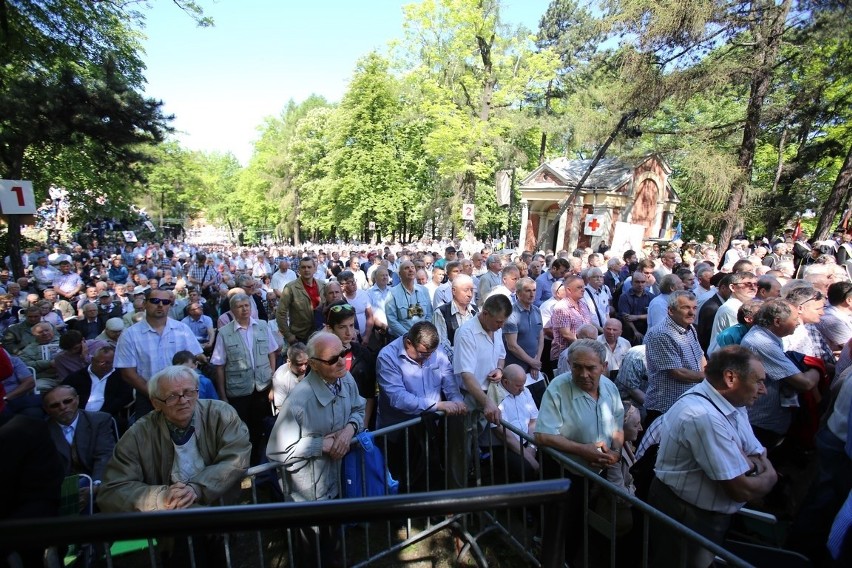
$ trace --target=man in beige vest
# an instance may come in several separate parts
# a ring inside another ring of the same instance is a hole
[[[234,320],[220,328],[210,361],[215,367],[214,380],[220,400],[231,404],[248,427],[252,444],[252,465],[259,463],[263,448],[264,418],[272,414],[268,399],[279,346],[273,331],[266,321],[257,320],[250,316],[252,299],[245,294],[237,294],[231,297],[229,304]]]

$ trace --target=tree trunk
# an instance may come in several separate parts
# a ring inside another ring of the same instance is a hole
[[[6,249],[5,254],[9,257],[11,266],[13,280],[24,276],[24,268],[21,256],[21,215],[7,215],[6,220],[8,225]],[[0,170],[4,174],[3,179],[19,180],[22,176],[22,167],[25,148],[23,147],[10,148],[8,155],[12,158],[4,160],[5,164],[5,171]]]
[[[756,13],[764,9],[767,13],[771,8],[772,3],[762,2],[754,6],[753,15],[758,22],[753,29],[756,46],[755,58],[759,63],[752,77],[749,101],[747,109],[742,142],[738,154],[738,166],[740,170],[740,176],[734,183],[722,223],[722,230],[719,241],[719,250],[723,251],[728,248],[735,231],[741,228],[743,220],[738,213],[743,205],[746,188],[751,181],[754,156],[760,129],[760,121],[764,102],[772,82],[774,67],[780,47],[787,14],[790,8],[791,0],[785,0],[778,8],[774,18],[767,25]]]
[[[852,147],[851,145],[843,165],[839,172],[831,192],[825,202],[816,227],[814,235],[815,240],[826,240],[830,235],[834,219],[837,213],[842,211],[850,206],[850,191],[852,191]]]

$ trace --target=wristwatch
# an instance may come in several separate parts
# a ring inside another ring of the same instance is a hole
[[[349,421],[347,424],[347,425],[351,424],[352,425],[354,430],[354,434],[352,435],[357,435],[359,431],[359,429],[357,423],[353,421]]]

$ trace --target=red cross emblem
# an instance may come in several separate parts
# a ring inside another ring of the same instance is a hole
[[[597,231],[600,227],[600,223],[598,221],[594,216],[588,224],[589,228],[593,231]]]

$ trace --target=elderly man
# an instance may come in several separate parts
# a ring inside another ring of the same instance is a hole
[[[501,271],[502,269],[502,262],[499,255],[494,254],[488,257],[486,263],[487,271],[480,275],[479,280],[478,294],[479,302],[478,307],[481,308],[485,300],[489,295],[492,289],[500,285],[502,281]]]
[[[68,328],[80,332],[84,339],[90,340],[95,338],[102,332],[105,327],[105,320],[98,318],[98,308],[96,304],[85,304],[82,309],[83,315],[79,318],[70,320]]]
[[[120,318],[111,318],[106,321],[104,329],[94,340],[111,345],[114,347],[118,344],[118,338],[121,337],[121,332],[124,331],[124,321]]]
[[[767,458],[766,450],[755,437],[749,425],[746,408],[754,405],[765,392],[765,371],[758,357],[740,346],[730,346],[721,349],[711,357],[706,369],[707,378],[689,390],[663,416],[659,451],[656,462],[656,478],[651,485],[648,501],[654,507],[718,544],[722,545],[732,517],[746,502],[761,498],[768,494],[777,481],[777,474]],[[655,553],[654,566],[683,566],[680,558],[685,558],[689,567],[705,568],[713,564],[713,553],[658,526],[651,531]]]
[[[620,295],[618,303],[618,316],[623,322],[628,340],[634,345],[641,344],[647,329],[648,310],[652,297],[646,287],[647,277],[642,271],[636,271],[631,278],[629,287]],[[622,287],[627,287],[629,283],[625,281]]]
[[[612,299],[612,292],[604,283],[604,278],[603,273],[600,268],[592,267],[587,270],[585,276],[587,282],[585,287],[583,300],[587,305],[592,316],[592,323],[601,331],[610,314],[610,307]]]
[[[111,457],[116,441],[111,415],[103,412],[79,410],[80,400],[75,389],[68,385],[60,385],[43,394],[43,407],[49,418],[49,426],[51,437],[61,457],[66,476],[74,474],[84,474],[91,477],[96,491],[102,481],[107,464]],[[85,491],[81,490],[81,498],[88,500],[88,487]]]
[[[53,287],[61,297],[69,301],[74,299],[83,287],[83,282],[79,275],[71,270],[71,264],[70,260],[64,259],[59,262],[59,273],[53,278]]]
[[[599,470],[615,465],[622,457],[624,410],[617,386],[603,375],[606,356],[604,347],[595,340],[576,340],[569,349],[570,374],[563,374],[551,381],[543,397],[535,431],[536,443],[540,446],[552,447],[592,469]],[[582,484],[575,484],[569,493],[568,516],[570,526],[566,530],[566,550],[569,562],[573,562],[573,556],[579,550],[582,518]]]
[[[603,327],[603,333],[597,337],[597,341],[604,345],[606,352],[607,375],[609,379],[615,382],[620,368],[621,363],[628,352],[631,348],[630,343],[622,337],[622,324],[620,320],[613,318],[608,318]]]
[[[24,313],[21,322],[11,325],[4,331],[2,345],[12,355],[18,354],[28,345],[35,342],[35,337],[33,333],[33,327],[37,324],[41,322],[41,309],[34,305],[27,308]]]
[[[297,501],[311,501],[337,498],[340,494],[340,460],[348,452],[351,438],[363,428],[365,401],[358,393],[357,385],[345,367],[345,351],[339,338],[328,332],[317,332],[307,344],[308,363],[311,369],[304,379],[296,385],[283,404],[268,444],[267,453],[270,459],[281,462],[286,467],[292,497]]]
[[[297,278],[295,272],[290,269],[290,263],[288,259],[282,258],[278,263],[278,270],[272,275],[270,284],[277,298],[281,297],[285,285],[293,281]]]
[[[144,315],[140,320],[129,327],[121,334],[116,347],[115,366],[120,372],[123,379],[136,389],[136,399],[134,413],[137,420],[153,409],[147,393],[148,380],[160,371],[171,365],[172,357],[179,351],[188,350],[197,357],[203,357],[203,350],[191,330],[180,322],[168,317],[169,310],[174,301],[174,295],[171,291],[149,289],[145,293],[145,298],[142,307]]]
[[[679,290],[670,294],[668,316],[660,325],[648,330],[645,340],[649,382],[645,405],[647,411],[645,424],[646,428],[658,416],[663,413],[687,390],[703,379],[706,360],[699,344],[694,324],[697,302],[691,291]]]
[[[103,323],[112,318],[120,318],[123,314],[123,308],[120,302],[114,301],[113,296],[110,292],[103,290],[98,293],[97,298],[98,317]]]
[[[758,311],[754,319],[754,324],[744,337],[740,345],[752,351],[761,359],[766,372],[766,395],[749,409],[749,419],[755,434],[764,446],[772,450],[786,434],[792,420],[793,408],[786,404],[782,404],[782,390],[792,392],[805,392],[816,386],[819,380],[819,373],[815,368],[803,372],[785,355],[782,339],[793,333],[799,322],[799,315],[795,306],[784,300],[776,299],[765,302]]]
[[[835,282],[828,287],[828,298],[829,305],[825,308],[823,316],[819,321],[817,328],[833,351],[839,352],[852,337],[852,282]]]
[[[45,255],[40,255],[36,261],[36,265],[33,269],[33,279],[35,287],[38,292],[43,292],[44,290],[53,286],[54,279],[59,275],[59,271],[48,263],[48,257]]]
[[[26,365],[35,369],[38,391],[45,391],[58,385],[60,381],[57,377],[57,372],[54,359],[59,350],[59,340],[52,325],[46,322],[41,322],[33,326],[33,334],[36,342],[30,344],[20,352],[19,356]]]
[[[520,365],[525,374],[529,373],[533,379],[538,379],[542,364],[541,357],[544,346],[544,335],[543,324],[540,309],[534,305],[537,283],[530,278],[523,278],[518,281],[516,299],[513,305],[512,313],[505,323],[502,333],[506,348],[506,364]]]
[[[284,467],[291,496],[295,501],[314,501],[335,499],[341,496],[341,460],[348,453],[352,437],[364,428],[365,400],[359,395],[357,385],[346,369],[345,359],[346,351],[338,337],[328,332],[319,332],[312,336],[307,345],[310,371],[304,379],[296,385],[281,407],[279,415],[271,434],[267,450],[268,459],[281,463]],[[296,555],[300,565],[316,565],[317,554],[321,556],[323,565],[340,558],[339,529],[323,527],[320,531],[320,551],[315,550],[316,529],[302,529]]]
[[[393,341],[380,352],[376,365],[379,388],[377,427],[384,428],[419,416],[423,413],[441,411],[451,415],[466,414],[467,410],[450,362],[443,349],[439,347],[439,335],[435,325],[422,321],[415,324],[407,334]],[[408,489],[428,489],[425,485],[425,471],[430,470],[433,482],[440,480],[440,460],[443,455],[441,438],[434,429],[417,426],[406,442],[401,432],[392,433],[388,438],[388,464],[392,474]],[[430,454],[423,443],[425,435],[430,437]]]
[[[489,386],[489,396],[495,399],[504,421],[530,436],[534,436],[538,414],[538,409],[531,393],[525,385],[526,373],[521,366],[514,364],[507,364],[500,382]],[[535,448],[515,433],[500,425],[494,425],[492,432],[499,443],[491,446],[495,472],[500,477],[508,470],[507,482],[531,481],[536,479],[540,467]]]
[[[111,415],[116,419],[122,431],[126,426],[126,418],[124,410],[133,400],[133,389],[114,370],[115,346],[105,345],[95,349],[89,366],[69,375],[62,384],[73,387],[79,396],[79,404],[86,410],[91,412],[100,411]]]
[[[465,274],[460,274],[452,281],[452,301],[438,307],[433,314],[433,322],[437,330],[440,342],[451,361],[456,331],[466,322],[477,314],[477,310],[472,301],[474,294],[474,284],[472,278]]]
[[[557,362],[562,352],[577,338],[576,333],[581,326],[592,323],[592,317],[587,304],[581,300],[585,292],[585,284],[581,277],[572,275],[565,278],[563,283],[567,295],[554,307],[550,321],[550,327],[552,331],[552,343],[550,355],[551,361]]]
[[[649,304],[647,315],[647,322],[648,330],[664,322],[668,312],[668,301],[672,292],[679,290],[683,290],[684,286],[681,279],[676,274],[666,274],[660,278],[659,282],[660,294],[654,297]]]
[[[299,342],[305,343],[316,328],[315,311],[320,305],[323,294],[324,285],[314,277],[316,270],[315,261],[309,257],[305,257],[299,260],[299,278],[288,283],[283,288],[276,312],[276,320],[279,330],[288,344]]]
[[[416,269],[411,261],[402,261],[399,268],[400,284],[391,288],[390,298],[386,305],[386,313],[390,337],[397,338],[403,336],[417,321],[431,321],[433,312],[428,290],[423,286],[415,282]]]
[[[779,242],[772,246],[772,253],[765,256],[762,260],[762,264],[772,269],[776,269],[778,264],[785,260],[791,258],[787,256],[787,245],[783,242]]]
[[[199,383],[194,370],[178,365],[165,368],[152,377],[146,389],[156,410],[139,420],[119,441],[107,466],[97,500],[100,509],[106,513],[186,509],[195,505],[210,506],[221,502],[234,503],[239,495],[240,482],[248,466],[250,447],[246,428],[230,406],[220,401],[198,399]],[[166,561],[169,566],[190,566],[190,553],[186,540],[177,539]],[[198,536],[192,542],[195,566],[206,566],[208,554],[215,554],[214,542]]]
[[[370,346],[372,350],[377,351],[387,344],[388,335],[388,322],[386,312],[386,306],[390,298],[390,273],[386,265],[388,261],[382,261],[384,265],[380,265],[372,274],[373,285],[366,291],[370,306],[373,313],[373,328],[372,341]]]
[[[262,455],[263,425],[264,418],[272,414],[268,403],[272,377],[279,347],[273,331],[266,321],[251,318],[251,300],[246,294],[236,294],[230,298],[230,310],[235,320],[220,328],[210,361],[215,367],[214,380],[220,400],[231,404],[248,427],[252,446],[252,464],[258,464]]]
[[[188,327],[201,345],[204,350],[209,353],[213,346],[214,336],[214,326],[212,318],[204,314],[202,306],[199,302],[192,302],[187,307],[187,313],[189,314],[180,321]]]

